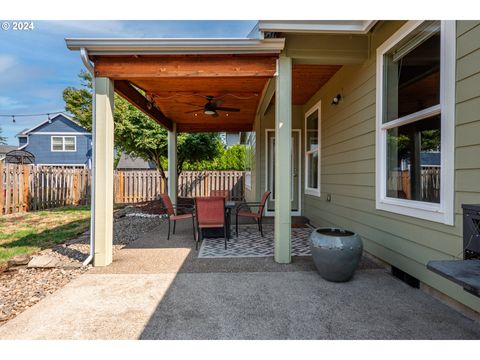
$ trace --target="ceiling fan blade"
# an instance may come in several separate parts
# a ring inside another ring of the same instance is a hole
[[[190,111],[185,112],[185,114],[191,113],[202,112],[203,112],[203,110],[205,109],[202,108],[198,109]]]
[[[240,112],[240,109],[236,108],[221,107],[217,107],[216,110],[218,110],[230,112]]]

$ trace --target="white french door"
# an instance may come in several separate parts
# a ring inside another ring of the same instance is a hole
[[[291,158],[290,160],[292,165],[291,182],[291,214],[297,216],[301,215],[301,197],[300,193],[301,189],[301,146],[300,142],[301,138],[301,129],[292,129],[292,147]],[[266,151],[265,187],[265,191],[270,190],[272,193],[266,205],[266,216],[274,216],[275,198],[275,129],[266,129],[265,137]]]

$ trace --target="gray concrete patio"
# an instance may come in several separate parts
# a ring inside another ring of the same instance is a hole
[[[430,296],[399,281],[367,259],[363,259],[353,280],[347,283],[329,283],[318,276],[309,257],[294,257],[292,263],[287,265],[276,264],[272,258],[247,258],[199,259],[193,245],[191,226],[189,222],[183,226],[177,226],[177,234],[166,240],[165,224],[117,253],[111,266],[93,269],[23,313],[0,328],[0,339],[480,339],[480,324],[465,317]]]

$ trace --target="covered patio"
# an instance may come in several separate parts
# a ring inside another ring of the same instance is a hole
[[[113,95],[115,91],[169,131],[168,144],[168,169],[175,169],[177,161],[177,132],[189,132],[252,131],[255,123],[271,104],[275,109],[275,154],[274,175],[275,187],[274,224],[269,230],[273,237],[275,262],[288,264],[291,260],[291,202],[289,194],[292,187],[292,171],[297,171],[292,163],[284,160],[292,156],[292,105],[304,103],[339,69],[339,65],[292,63],[292,59],[284,52],[285,38],[266,39],[66,39],[67,45],[71,50],[80,50],[83,61],[95,78],[95,106],[93,126],[94,154],[93,221],[92,225],[95,251],[93,262],[95,266],[106,266],[112,262],[111,246],[112,206],[111,172],[113,161]],[[169,170],[168,183],[168,194],[175,204],[177,196],[177,173]]]

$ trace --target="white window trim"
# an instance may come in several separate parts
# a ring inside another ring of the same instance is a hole
[[[77,150],[77,137],[75,136],[51,136],[51,152],[76,152]],[[65,150],[65,138],[71,138],[69,137],[74,138],[74,142],[75,148],[74,150]],[[54,150],[53,145],[53,138],[62,138],[62,150]]]
[[[383,110],[383,55],[424,21],[409,21],[403,26],[377,49],[377,58],[376,111],[376,209],[395,213],[450,225],[454,225],[454,162],[455,112],[455,77],[456,55],[456,40],[455,21],[441,21],[441,27],[440,106],[434,106],[417,113],[413,116],[406,116],[386,124],[382,124]],[[441,175],[440,204],[386,197],[386,135],[388,128],[396,127],[400,125],[409,123],[441,111]]]
[[[304,178],[305,176],[304,192],[305,194],[320,197],[321,195],[321,100],[314,105],[305,113],[304,120],[305,131],[304,132],[304,147],[305,151],[304,153],[305,169]],[[318,143],[318,148],[315,150],[307,150],[307,138],[308,134],[307,121],[308,116],[309,116],[316,111],[318,112],[318,129],[317,133]],[[314,153],[318,151],[318,188],[312,188],[308,186],[308,175],[309,173],[308,156]]]

